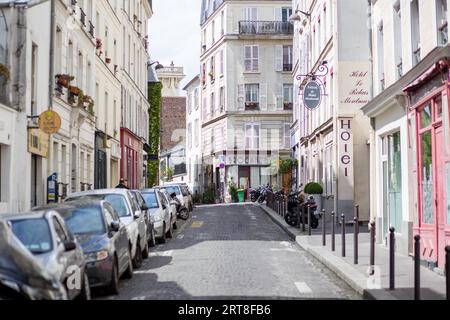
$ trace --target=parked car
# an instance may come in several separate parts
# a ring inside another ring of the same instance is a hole
[[[5,221],[0,220],[0,300],[67,300],[67,293],[64,285],[47,271],[13,233],[9,224]]]
[[[171,215],[171,220],[173,227],[173,229],[177,229],[177,223],[176,225],[178,213],[177,210],[177,203],[174,202],[171,196],[168,192],[165,187],[160,187],[160,189],[159,190],[162,195],[166,201],[168,205],[169,212]]]
[[[155,233],[154,229],[153,222],[150,215],[150,209],[145,201],[143,196],[139,190],[131,190],[133,197],[135,198],[138,203],[139,207],[144,208],[146,209],[143,211],[147,228],[147,233],[148,243],[150,247],[154,247],[156,243],[155,237]]]
[[[147,238],[147,228],[142,210],[137,203],[128,189],[103,189],[99,190],[92,190],[70,194],[65,200],[65,204],[75,200],[79,200],[83,198],[88,198],[100,200],[104,200],[110,203],[126,226],[128,234],[131,240],[132,246],[131,250],[132,254],[133,267],[137,268],[141,267],[143,260],[149,257],[149,250]]]
[[[173,235],[173,220],[174,216],[170,209],[170,205],[160,189],[156,188],[152,189],[147,189],[140,191],[146,203],[150,210],[151,219],[153,223],[155,232],[155,236],[160,242],[165,243],[167,237],[171,238]],[[176,214],[175,217],[176,220]]]
[[[109,294],[119,294],[119,278],[123,275],[129,279],[133,277],[133,267],[131,255],[131,242],[125,224],[120,220],[119,216],[111,204],[103,200],[85,200],[75,200],[65,204],[48,206],[54,211],[58,212],[64,219],[71,233],[77,238],[83,249],[86,260],[87,273],[91,287],[104,287]],[[41,210],[41,208],[35,208],[32,210]]]
[[[168,194],[176,193],[177,197],[183,206],[185,206],[191,212],[193,209],[193,199],[191,194],[187,185],[183,183],[170,183],[165,185],[161,187],[163,187],[167,190]]]
[[[44,267],[47,271],[61,282],[65,286],[67,293],[69,299],[79,298],[85,300],[90,300],[90,288],[88,276],[86,270],[86,264],[84,254],[81,246],[68,229],[63,218],[56,211],[49,209],[29,213],[0,216],[11,224],[11,229],[14,234]]]

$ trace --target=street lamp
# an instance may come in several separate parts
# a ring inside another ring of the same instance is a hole
[[[155,70],[158,70],[164,68],[164,67],[163,65],[158,62],[160,61],[157,61],[150,63],[147,65],[151,66],[155,64],[158,64],[155,66]]]
[[[290,16],[289,19],[289,20],[294,21],[302,21],[302,19],[300,15],[298,14],[301,13],[306,16],[309,17],[311,16],[311,14],[307,12],[305,12],[301,10],[295,10],[295,13]]]

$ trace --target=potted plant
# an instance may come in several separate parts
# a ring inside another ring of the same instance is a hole
[[[0,77],[2,77],[6,80],[4,81],[7,82],[10,80],[10,72],[6,65],[0,64]]]
[[[68,88],[70,83],[70,82],[74,80],[74,77],[66,74],[59,74],[55,76],[56,80],[57,80],[57,84],[62,87]]]
[[[79,95],[81,90],[79,90],[81,89],[75,86],[69,86],[69,91],[72,95],[77,96]]]
[[[291,103],[287,101],[284,101],[283,104],[285,110],[291,109]]]
[[[105,60],[106,63],[109,64],[111,63],[111,58],[106,57]]]
[[[231,181],[229,182],[228,191],[231,197],[232,201],[236,203],[239,202],[238,195],[238,189],[235,183]]]
[[[257,102],[255,102],[249,101],[245,103],[246,107],[246,108],[251,109],[256,109],[258,105]]]
[[[96,38],[96,49],[98,50],[102,48],[102,40],[100,38]]]
[[[323,193],[323,188],[319,183],[315,182],[310,182],[305,186],[304,191],[306,194],[313,195],[322,195]]]

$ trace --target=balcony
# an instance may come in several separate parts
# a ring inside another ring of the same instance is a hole
[[[94,32],[95,28],[91,21],[89,21],[89,34],[90,34],[93,39],[94,37]]]
[[[293,35],[293,25],[291,22],[277,21],[239,21],[239,34],[244,35]]]
[[[247,101],[246,103],[245,101],[245,110],[248,111],[254,111],[259,110],[259,103],[257,102],[251,102]]]
[[[292,63],[283,63],[283,71],[292,71],[293,66]]]
[[[83,26],[86,27],[86,15],[82,8],[80,8],[80,21]]]

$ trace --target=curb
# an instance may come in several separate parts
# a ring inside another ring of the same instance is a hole
[[[307,243],[307,236],[298,236],[288,229],[293,228],[282,223],[273,216],[264,205],[254,204],[256,206],[262,209],[271,220],[287,233],[290,238],[294,241],[304,250],[313,256],[317,260],[334,273],[354,290],[363,296],[364,299],[375,300],[399,300],[385,289],[372,290],[367,288],[367,277],[347,263],[342,261],[337,257],[327,252],[321,248],[314,248]]]

